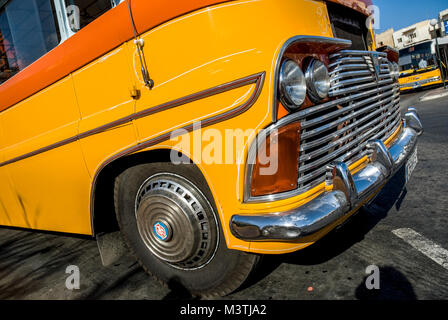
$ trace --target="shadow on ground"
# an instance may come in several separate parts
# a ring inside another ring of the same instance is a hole
[[[73,261],[83,254],[84,246],[80,245],[79,241],[74,241],[71,245],[67,246],[65,239],[60,239],[56,236],[27,232],[11,233],[12,235],[4,242],[0,244],[0,299],[22,299],[28,294],[42,289],[45,285],[44,279],[54,274],[63,272],[67,266],[67,261]],[[37,262],[30,263],[31,259],[41,255],[46,257],[42,259],[33,259]],[[55,237],[50,242],[47,237]],[[57,250],[63,246],[64,250]]]
[[[394,268],[389,266],[380,267],[380,282],[379,280],[380,288],[378,289],[367,289],[366,282],[368,276],[360,283],[355,292],[356,298],[360,300],[418,300],[411,284],[405,276],[401,272]]]

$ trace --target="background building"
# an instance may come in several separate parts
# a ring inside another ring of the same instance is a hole
[[[448,36],[448,9],[445,10],[439,13],[439,20],[441,23],[442,32],[442,36]]]
[[[376,39],[377,47],[387,46],[394,47],[395,47],[394,38],[393,39],[394,29],[391,28],[380,34],[378,34],[376,35]]]
[[[437,38],[448,37],[448,8],[438,14],[439,24],[437,25],[435,30],[430,24],[430,20],[422,21],[402,29],[395,31],[392,28],[387,30],[382,33],[376,34],[376,41],[377,47],[385,46],[386,45],[400,49],[414,45],[421,42]]]
[[[434,39],[431,33],[431,29],[433,29],[430,24],[430,20],[424,20],[426,21],[419,22],[415,24],[397,31],[393,35],[394,41],[396,49],[401,49],[424,41]]]

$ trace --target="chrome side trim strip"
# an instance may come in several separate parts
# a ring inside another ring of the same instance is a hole
[[[288,211],[257,215],[235,215],[231,218],[230,227],[232,234],[237,238],[247,241],[296,241],[319,231],[335,222],[346,214],[358,208],[374,194],[382,184],[388,181],[392,175],[396,173],[410,156],[416,147],[418,135],[423,132],[420,119],[414,108],[410,109],[406,114],[403,130],[392,146],[388,149],[380,139],[370,140],[367,145],[367,149],[370,162],[365,168],[352,175],[344,162],[335,162],[327,167],[326,178],[327,185],[333,185],[333,190],[323,193],[304,205]]]

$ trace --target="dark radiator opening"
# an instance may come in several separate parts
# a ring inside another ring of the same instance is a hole
[[[352,46],[348,49],[355,50],[368,50],[369,31],[366,25],[367,17],[364,15],[352,9],[333,3],[327,3],[328,12],[333,31],[335,37],[353,41],[352,42]]]

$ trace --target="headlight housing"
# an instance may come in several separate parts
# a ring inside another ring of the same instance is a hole
[[[294,61],[289,59],[284,61],[280,69],[279,79],[280,99],[283,105],[289,109],[294,110],[298,108],[305,102],[307,89],[305,77],[299,65]]]
[[[313,102],[319,102],[327,97],[330,89],[330,79],[328,70],[324,63],[319,60],[312,59],[307,68],[305,75],[307,85],[308,89],[308,94],[310,98]]]

